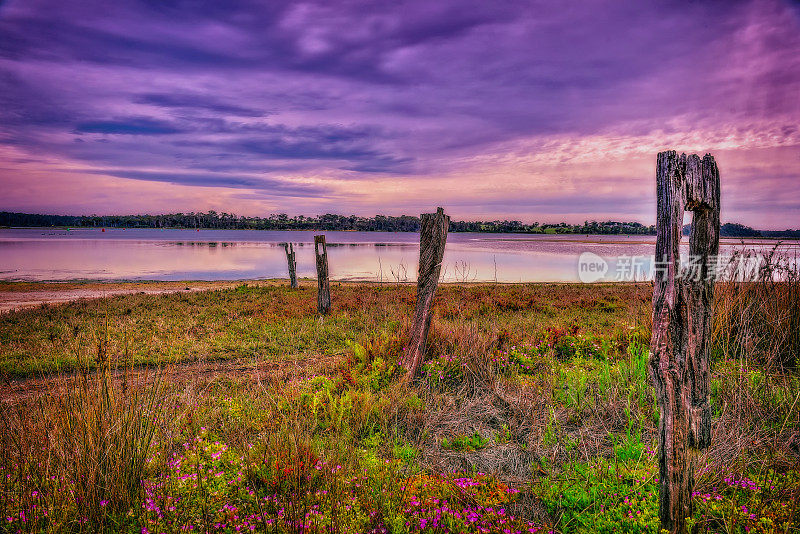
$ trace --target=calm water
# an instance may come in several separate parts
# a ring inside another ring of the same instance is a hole
[[[320,233],[326,234],[331,277],[338,280],[413,281],[416,276],[419,236],[415,233],[255,231],[229,230],[80,229],[0,229],[0,280],[230,280],[288,277],[282,242],[295,243],[299,277],[315,277],[313,235]],[[607,263],[607,270],[600,280],[651,279],[655,236],[532,235],[452,233],[448,237],[443,266],[443,279],[447,281],[579,281],[579,259],[583,253],[593,253]],[[729,251],[742,246],[739,240],[722,240],[722,251]],[[794,256],[800,246],[800,241],[783,242],[782,247]],[[775,241],[749,241],[747,246],[768,249]]]

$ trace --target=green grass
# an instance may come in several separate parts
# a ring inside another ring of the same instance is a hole
[[[246,358],[259,360],[293,358],[323,354],[344,354],[349,339],[399,332],[412,312],[414,286],[334,284],[333,313],[320,323],[316,314],[315,289],[308,284],[294,291],[285,286],[244,284],[235,288],[201,292],[154,295],[128,295],[56,305],[48,305],[0,316],[0,373],[13,378],[69,370],[92,365],[98,342],[108,339],[108,353],[117,361],[140,364],[154,364]],[[500,328],[510,339],[520,341],[531,335],[570,321],[582,325],[583,330],[611,332],[622,339],[628,327],[647,320],[642,287],[605,285],[595,287],[590,295],[575,285],[530,285],[472,286],[464,289],[444,286],[437,303],[440,327],[446,330],[456,325],[469,324],[483,331]],[[613,302],[617,307],[609,311],[606,303]]]
[[[422,377],[406,385],[396,367],[414,300],[414,287],[366,284],[334,285],[332,315],[319,320],[312,286],[293,291],[277,284],[249,284],[206,292],[163,295],[133,295],[28,310],[0,316],[0,350],[5,374],[17,378],[68,369],[29,396],[17,385],[0,412],[0,512],[5,530],[28,532],[334,532],[648,532],[657,533],[657,409],[647,373],[650,285],[505,284],[443,285],[439,294]],[[702,533],[798,533],[800,490],[800,377],[794,369],[765,366],[759,353],[734,356],[721,352],[712,364],[712,447],[702,456],[692,521]],[[237,364],[208,374],[174,363],[224,361]],[[145,370],[137,364],[163,364],[163,370]]]
[[[483,437],[476,431],[475,433],[469,436],[459,435],[453,436],[449,441],[446,437],[442,439],[441,444],[442,448],[458,451],[474,451],[484,448],[489,443],[489,439]]]

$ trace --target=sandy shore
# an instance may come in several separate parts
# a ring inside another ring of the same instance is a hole
[[[83,299],[93,299],[134,293],[157,294],[179,292],[190,292],[234,287],[244,282],[239,281],[213,282],[184,282],[179,282],[67,282],[63,283],[53,282],[22,282],[0,283],[0,313],[38,306],[45,303],[50,304],[58,304]],[[267,283],[268,282],[251,282],[250,283]]]

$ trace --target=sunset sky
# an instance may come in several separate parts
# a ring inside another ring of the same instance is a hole
[[[697,2],[524,2],[445,0],[351,2],[60,0],[0,0],[0,210],[66,214],[111,214],[219,210],[244,215],[295,214],[417,214],[442,205],[456,220],[513,218],[528,222],[581,222],[586,219],[655,221],[654,174],[656,152],[666,149],[715,154],[722,174],[723,219],[766,229],[800,228],[800,3],[785,0]]]

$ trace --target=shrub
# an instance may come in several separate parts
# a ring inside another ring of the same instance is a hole
[[[447,438],[443,438],[441,444],[442,448],[458,451],[464,451],[468,452],[481,449],[487,445],[490,440],[481,436],[479,432],[476,431],[472,436],[455,436],[448,440]]]

